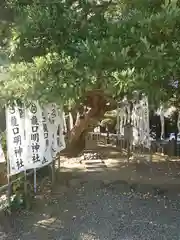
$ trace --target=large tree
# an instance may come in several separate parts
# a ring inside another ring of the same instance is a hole
[[[178,103],[179,86],[173,84],[179,80],[180,46],[180,12],[179,1],[144,0],[123,0],[95,1],[67,0],[63,1],[57,0],[13,0],[3,1],[0,11],[7,11],[7,14],[1,16],[4,21],[5,30],[1,32],[0,36],[4,44],[3,49],[8,55],[12,63],[8,69],[9,80],[1,80],[0,97],[2,102],[16,99],[27,100],[37,99],[43,102],[51,101],[78,109],[80,116],[77,120],[71,135],[71,143],[77,142],[88,127],[100,119],[106,111],[115,107],[113,99],[120,99],[126,94],[130,96],[133,90],[141,90],[147,94],[151,102],[167,101],[173,97]]]

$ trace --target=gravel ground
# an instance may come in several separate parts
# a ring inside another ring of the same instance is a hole
[[[150,239],[155,240],[167,239],[172,240],[180,239],[180,198],[177,193],[161,193],[157,196],[148,191],[146,185],[143,189],[143,194],[137,191],[133,192],[124,184],[119,183],[105,184],[98,182],[87,182],[75,187],[64,188],[64,194],[61,186],[55,191],[50,200],[42,201],[37,201],[36,205],[33,212],[20,214],[15,216],[7,217],[0,216],[0,240],[26,240],[45,239],[58,240],[117,240],[140,240],[138,239],[146,240]]]

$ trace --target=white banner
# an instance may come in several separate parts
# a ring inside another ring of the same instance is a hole
[[[66,148],[66,145],[64,137],[64,132],[67,132],[67,128],[65,119],[65,115],[63,111],[61,110],[59,110],[58,113],[59,117],[58,124],[57,139],[57,148],[58,152],[59,152]]]
[[[8,107],[6,110],[6,116],[7,136],[7,151],[9,166],[9,174],[12,175],[19,173],[25,170],[26,168],[26,156],[27,150],[25,146],[24,125],[24,112],[23,108],[18,108],[16,105],[12,107]]]
[[[56,144],[57,132],[58,128],[57,123],[58,113],[56,104],[50,103],[52,104],[48,104],[45,108],[45,110],[47,121],[48,131],[49,129],[50,134],[49,138],[51,142],[51,156],[53,159],[56,155],[57,151],[56,147],[57,148]]]
[[[25,110],[25,123],[26,137],[26,141],[28,152],[27,161],[28,159],[27,169],[38,168],[48,164],[52,161],[52,159],[49,154],[49,141],[47,141],[48,137],[48,131],[46,131],[46,119],[44,118],[44,114],[42,109],[37,102],[35,102],[31,104],[29,108]]]
[[[1,143],[0,144],[0,163],[4,163],[6,160],[5,161],[5,156],[3,151]]]
[[[46,110],[44,107],[42,110],[42,119],[43,131],[45,144],[44,157],[42,164],[42,166],[43,166],[51,162],[52,162],[52,133],[51,133],[49,128],[48,127],[48,120],[46,112]]]
[[[52,161],[56,154],[65,148],[65,144],[63,132],[64,130],[64,115],[63,111],[59,111],[56,104],[49,104],[42,109],[37,102],[33,102],[27,109],[15,107],[13,108],[8,108],[6,112],[7,124],[7,137],[8,155],[10,166],[10,174],[12,175],[28,169],[40,168],[52,162]]]
[[[55,157],[58,152],[62,151],[65,147],[65,142],[63,133],[64,131],[65,126],[64,125],[64,115],[63,111],[58,109],[56,105],[57,104],[48,104],[46,107],[46,113],[48,117],[48,128],[51,134],[50,138],[52,139],[52,157]]]

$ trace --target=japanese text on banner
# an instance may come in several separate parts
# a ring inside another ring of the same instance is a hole
[[[65,148],[65,144],[63,132],[64,130],[64,116],[62,111],[57,108],[56,104],[48,104],[48,106],[46,107],[48,114],[48,119],[49,119],[48,123],[48,127],[50,131],[51,135],[50,138],[52,138],[52,157],[55,157],[57,153]]]
[[[33,104],[32,102],[29,108],[25,110],[25,119],[26,135],[26,139],[28,151],[28,162],[27,169],[37,168],[41,167],[41,163],[43,159],[44,144],[43,139],[44,139],[42,129],[42,125],[40,121],[42,118],[42,112],[40,107],[35,101]]]
[[[47,124],[49,132],[50,145],[51,149],[51,158],[53,159],[56,155],[57,151],[56,150],[56,144],[57,128],[58,130],[57,125],[57,109],[56,104],[50,103],[52,104],[48,104],[45,108],[46,110]]]
[[[51,145],[52,140],[49,129],[48,130],[48,126],[47,122],[48,120],[46,116],[45,111],[46,110],[42,109],[42,119],[43,131],[44,137],[45,147],[43,159],[42,164],[42,166],[49,164],[51,162],[52,162]]]
[[[52,162],[51,150],[51,146],[50,144],[51,140],[48,127],[47,124],[47,117],[46,117],[44,109],[40,107],[40,105],[36,102],[35,102],[31,104],[31,106],[26,111],[26,138],[28,143],[29,141],[29,148],[31,155],[30,162],[28,168],[40,168]]]
[[[58,119],[58,124],[57,139],[57,151],[59,152],[63,150],[63,148],[64,150],[66,146],[64,136],[64,132],[67,132],[67,130],[65,116],[64,112],[61,110],[59,110],[58,113],[59,118]]]
[[[9,166],[9,175],[13,175],[25,170],[25,164],[24,160],[26,159],[25,138],[24,131],[24,109],[16,106],[13,106],[6,109],[6,114],[7,134],[7,147]]]

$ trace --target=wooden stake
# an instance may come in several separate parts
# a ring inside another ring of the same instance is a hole
[[[7,193],[8,207],[10,207],[11,203],[11,192],[12,194],[11,187],[11,183],[10,168],[10,164],[9,159],[7,154],[7,174],[8,186]]]
[[[34,168],[34,192],[36,195],[37,191],[37,179],[36,172],[36,168]]]
[[[52,182],[52,187],[54,185],[55,181],[55,159],[54,159],[51,164],[51,172],[52,180],[51,178]]]
[[[27,199],[27,174],[25,173],[27,173],[25,169],[24,174],[24,190],[25,196]]]

